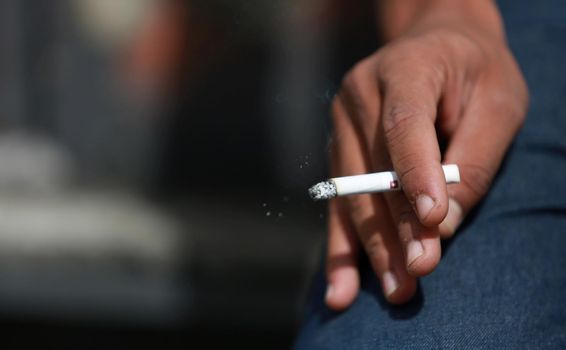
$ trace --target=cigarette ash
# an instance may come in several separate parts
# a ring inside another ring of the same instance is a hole
[[[305,169],[309,167],[310,165],[309,159],[309,155],[304,155],[306,156],[299,157],[296,159],[299,163],[299,169]]]
[[[266,210],[265,215],[267,217],[276,217],[277,221],[280,219],[281,219],[285,216],[284,215],[282,211],[277,212],[270,210]],[[283,199],[284,202],[289,202],[289,200],[290,200],[288,196],[284,196]],[[267,209],[268,205],[267,203],[262,203],[261,206],[262,208],[266,208]]]
[[[336,188],[333,182],[329,181],[324,181],[326,182],[321,182],[311,187],[308,191],[311,198],[316,201],[321,200],[329,199],[337,196],[337,192]]]

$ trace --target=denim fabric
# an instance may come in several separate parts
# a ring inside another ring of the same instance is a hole
[[[324,306],[325,281],[321,271],[316,275],[308,301],[304,322],[295,345],[298,349],[566,349],[566,1],[530,1],[508,0],[499,2],[506,24],[510,45],[520,64],[530,86],[531,106],[526,123],[516,139],[488,195],[470,216],[453,239],[443,244],[443,258],[437,269],[430,275],[420,279],[419,290],[415,299],[407,305],[395,307],[387,304],[382,295],[377,281],[366,261],[361,266],[362,288],[354,304],[347,311],[340,313],[331,312]]]

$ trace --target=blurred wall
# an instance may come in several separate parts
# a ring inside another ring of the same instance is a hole
[[[328,110],[345,70],[377,47],[371,2],[338,0],[294,1],[67,0],[0,0],[0,282],[0,323],[16,331],[33,330],[49,333],[49,342],[64,347],[89,339],[94,345],[121,344],[143,347],[171,336],[182,338],[184,344],[216,346],[243,344],[250,348],[288,348],[300,318],[302,301],[321,255],[325,224],[325,204],[314,204],[305,196],[307,187],[325,177],[330,129]]]

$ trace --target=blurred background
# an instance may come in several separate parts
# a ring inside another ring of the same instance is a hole
[[[96,348],[118,346],[145,348],[216,348],[233,347],[287,349],[292,343],[310,280],[322,256],[326,214],[325,203],[312,203],[307,197],[306,188],[326,177],[327,155],[330,130],[328,108],[346,70],[378,46],[372,1],[324,0],[57,0],[0,0],[0,321],[6,342],[40,342],[42,346],[62,348]]]

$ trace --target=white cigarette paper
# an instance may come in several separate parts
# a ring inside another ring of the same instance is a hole
[[[369,193],[377,193],[401,190],[402,185],[395,171],[386,171],[382,172],[333,178],[315,185],[309,189],[310,196],[315,200],[322,200],[340,196]],[[442,166],[447,184],[460,183],[460,175],[458,166],[454,164]]]

